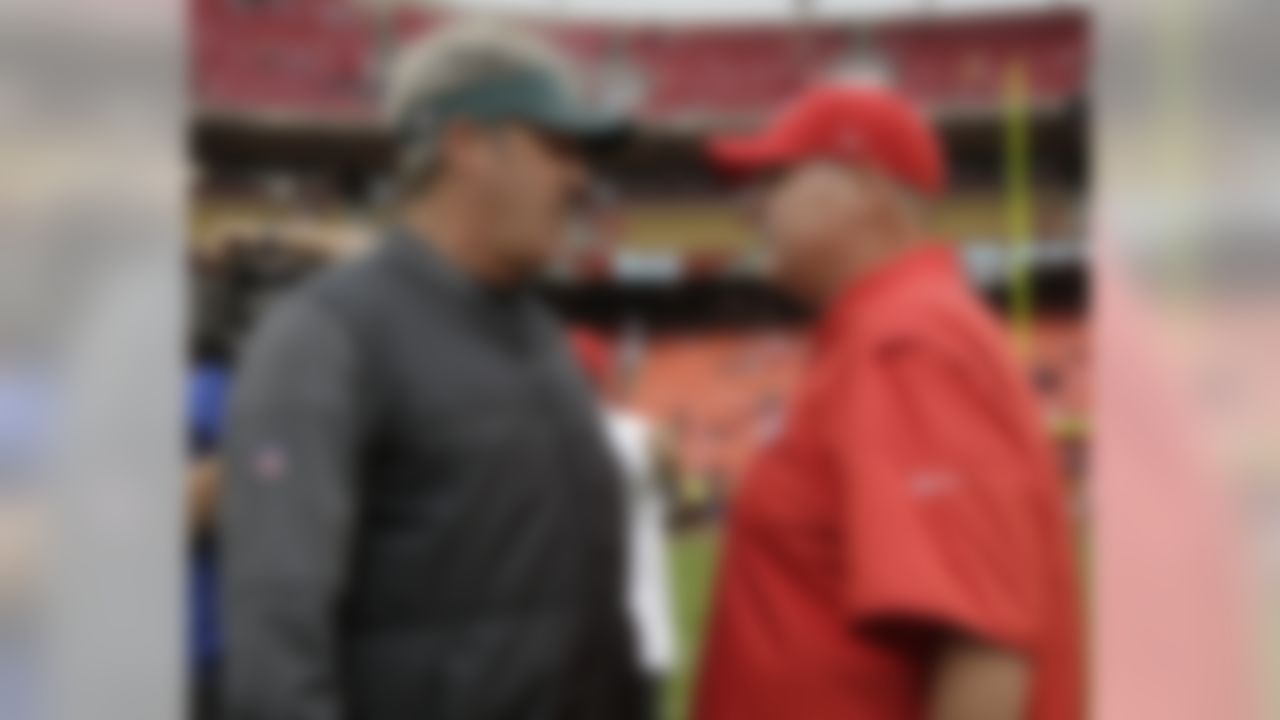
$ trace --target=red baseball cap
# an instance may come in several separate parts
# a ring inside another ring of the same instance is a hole
[[[783,166],[808,159],[825,158],[873,167],[908,187],[928,196],[938,195],[945,187],[946,171],[940,140],[920,111],[904,98],[884,88],[862,85],[826,84],[807,91],[755,135],[715,137],[708,142],[707,150],[714,163],[727,170],[748,173]]]

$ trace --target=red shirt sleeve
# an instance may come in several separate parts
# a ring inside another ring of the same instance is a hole
[[[844,600],[859,629],[906,624],[906,629],[941,626],[1017,648],[1026,647],[1034,636],[1042,605],[1034,492],[1036,463],[1022,439],[1034,428],[1010,426],[1033,420],[1010,411],[1015,400],[977,382],[973,374],[922,347],[903,347],[857,360],[848,376],[851,386],[836,399],[835,437],[831,439],[841,492]]]

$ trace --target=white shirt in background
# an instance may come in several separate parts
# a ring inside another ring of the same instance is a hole
[[[668,572],[665,524],[665,500],[659,481],[655,458],[653,432],[647,420],[624,410],[608,408],[603,411],[609,440],[621,466],[625,489],[629,555],[627,589],[629,610],[635,626],[641,668],[653,675],[666,675],[674,669],[676,662],[676,641]]]

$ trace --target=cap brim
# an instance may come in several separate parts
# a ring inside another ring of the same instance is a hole
[[[708,140],[704,148],[707,156],[714,165],[721,170],[736,175],[752,175],[778,168],[797,161],[799,153],[792,146],[777,135],[763,134],[754,136],[736,136],[715,137]]]
[[[555,111],[533,118],[537,126],[570,141],[585,153],[595,155],[617,151],[633,137],[634,127],[629,121],[621,117],[580,108],[560,108]]]

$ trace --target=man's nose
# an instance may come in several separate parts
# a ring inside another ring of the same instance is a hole
[[[575,162],[566,165],[564,177],[564,197],[576,206],[587,205],[591,203],[591,175],[585,163]]]
[[[569,162],[567,170],[569,187],[576,192],[580,192],[587,187],[590,181],[590,171],[586,163],[576,159]]]

